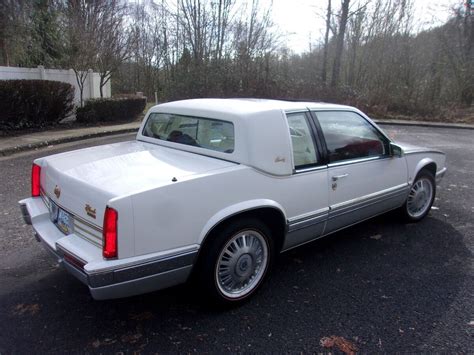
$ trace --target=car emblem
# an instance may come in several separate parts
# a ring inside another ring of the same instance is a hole
[[[61,192],[60,186],[59,188],[57,185],[56,185],[53,192],[54,192],[55,196],[59,199]]]
[[[86,204],[85,206],[85,210],[88,216],[92,217],[92,218],[96,219],[96,209],[91,207],[89,204]]]
[[[274,161],[276,163],[285,163],[286,160],[285,157],[283,157],[277,156]]]

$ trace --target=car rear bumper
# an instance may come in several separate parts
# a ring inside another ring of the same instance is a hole
[[[102,270],[89,270],[88,265],[89,261],[77,256],[77,253],[73,253],[62,246],[61,239],[66,238],[74,238],[73,234],[65,236],[49,219],[49,212],[41,198],[29,198],[19,202],[23,218],[26,223],[32,225],[35,237],[52,256],[70,273],[89,287],[93,299],[101,300],[126,297],[158,290],[173,286],[185,282],[189,276],[198,251],[197,246],[178,250],[169,253],[152,256],[134,257],[132,262],[126,259],[115,260],[112,267]],[[100,254],[98,247],[93,258]],[[103,259],[98,261],[103,263]]]

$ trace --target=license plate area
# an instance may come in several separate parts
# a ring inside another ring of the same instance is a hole
[[[73,233],[73,216],[69,213],[62,209],[50,199],[49,212],[51,221],[65,234],[69,234]]]

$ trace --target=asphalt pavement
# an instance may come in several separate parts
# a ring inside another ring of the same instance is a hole
[[[401,224],[394,213],[376,218],[281,255],[269,280],[250,302],[239,308],[223,312],[217,312],[204,307],[196,300],[197,290],[187,285],[131,298],[101,302],[92,300],[86,287],[59,267],[33,238],[32,229],[23,223],[17,201],[29,195],[31,161],[37,157],[88,146],[133,139],[133,135],[96,138],[80,142],[68,143],[0,158],[0,354],[87,352],[93,353],[170,352],[334,352],[335,348],[322,348],[321,339],[332,336],[343,337],[361,352],[451,352],[473,353],[474,349],[474,270],[473,266],[474,232],[474,131],[461,129],[395,126],[383,126],[389,135],[400,141],[441,149],[447,153],[448,172],[438,189],[437,198],[429,217],[417,224]]]

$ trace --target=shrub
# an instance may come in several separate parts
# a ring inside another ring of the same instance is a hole
[[[109,122],[132,121],[137,118],[137,116],[143,112],[146,104],[146,98],[137,96],[128,96],[124,97],[105,98],[97,99],[91,99],[86,101],[83,107],[78,107],[76,111],[76,117],[78,122],[88,123],[103,122]]]
[[[68,83],[44,80],[0,80],[0,129],[4,130],[8,130],[28,128],[42,128],[56,124],[68,115],[74,107],[74,87]]]

